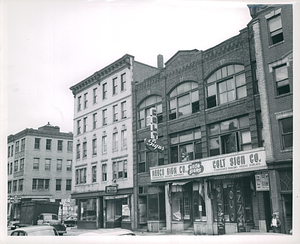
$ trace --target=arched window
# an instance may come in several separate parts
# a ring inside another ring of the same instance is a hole
[[[243,65],[230,65],[220,68],[212,74],[207,80],[206,94],[207,108],[211,108],[216,106],[230,102],[247,96],[246,83],[245,73]]]
[[[170,120],[181,117],[182,116],[191,114],[199,111],[199,97],[198,84],[195,82],[186,82],[182,84],[181,84],[174,89],[172,91],[169,96],[169,118]]]
[[[157,117],[158,123],[162,123],[163,119],[162,112],[162,98],[159,96],[154,95],[145,99],[138,107],[138,127],[139,129],[143,128],[147,126],[146,123],[147,116],[151,115],[150,114],[150,108],[156,108],[157,112]]]

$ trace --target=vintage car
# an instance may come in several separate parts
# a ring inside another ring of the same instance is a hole
[[[11,232],[10,236],[57,236],[59,235],[55,227],[47,225],[34,225],[36,226],[31,226],[19,228]]]
[[[59,221],[57,215],[52,213],[41,213],[38,218],[37,225],[50,225],[56,228],[57,231],[59,235],[64,235],[62,234],[67,233],[66,228],[66,226]]]
[[[64,224],[68,227],[72,227],[76,225],[77,225],[77,218],[75,217],[72,216],[68,217],[64,220]]]

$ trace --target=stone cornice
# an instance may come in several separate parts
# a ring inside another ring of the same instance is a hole
[[[135,57],[128,54],[125,54],[124,56],[107,66],[100,70],[96,72],[92,75],[82,81],[71,87],[70,88],[74,96],[84,89],[90,86],[91,85],[98,83],[100,86],[100,82],[109,76],[123,68],[126,67],[130,68],[132,64],[131,61],[131,57],[132,59]]]

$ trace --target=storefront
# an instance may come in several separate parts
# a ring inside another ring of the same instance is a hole
[[[150,168],[151,182],[165,182],[166,200],[166,227],[169,232],[183,231],[189,228],[193,228],[195,234],[220,234],[253,231],[266,231],[266,213],[265,208],[269,208],[265,202],[263,192],[256,191],[256,174],[267,173],[267,168],[264,149],[260,148],[252,150],[213,157],[155,167]]]

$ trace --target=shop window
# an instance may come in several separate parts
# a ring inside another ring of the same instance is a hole
[[[244,66],[240,65],[228,65],[216,71],[207,79],[206,96],[207,108],[210,108],[227,103],[247,96],[246,81],[244,70]]]
[[[177,221],[185,220],[189,220],[190,218],[190,198],[188,194],[188,192],[172,192],[172,220]]]
[[[287,66],[285,63],[285,65],[274,68],[274,73],[276,85],[277,95],[280,95],[285,94],[290,92],[290,87],[288,73]]]
[[[204,184],[198,184],[197,182],[197,186],[196,184],[193,191],[193,214],[194,220],[200,220],[204,218],[206,218],[206,208],[205,199],[204,188]]]
[[[88,199],[80,200],[80,205],[81,211],[80,220],[87,221],[95,221],[97,220],[96,215],[96,209],[97,211],[96,204],[96,198],[91,198],[93,199]]]
[[[244,116],[236,119],[233,119],[214,124],[208,126],[209,134],[209,150],[210,156],[212,156],[240,151],[244,151],[252,149],[250,129],[249,126],[249,120],[248,116]]]
[[[171,159],[171,163],[175,163],[179,162],[188,161],[196,159],[202,158],[202,150],[201,135],[201,131],[199,127],[198,129],[190,130],[170,135],[171,149],[170,147]]]
[[[159,96],[151,96],[146,99],[142,101],[142,102],[138,107],[138,127],[139,129],[144,128],[147,126],[147,118],[150,114],[150,109],[152,108],[156,108],[157,116],[157,123],[161,123],[163,122],[162,109],[162,98]]]
[[[283,33],[282,24],[281,15],[278,15],[274,17],[269,19],[268,21],[270,34],[271,44],[272,45],[276,44],[277,43],[281,42],[285,39],[283,37]]]
[[[282,147],[284,149],[292,148],[293,146],[293,117],[288,117],[290,118],[286,118],[279,120],[280,125],[281,129]]]
[[[198,112],[200,110],[199,103],[199,97],[198,84],[195,82],[186,82],[182,84],[181,84],[171,91],[170,95],[169,96],[169,120],[175,119],[180,117],[183,116],[190,115],[190,114]]]

